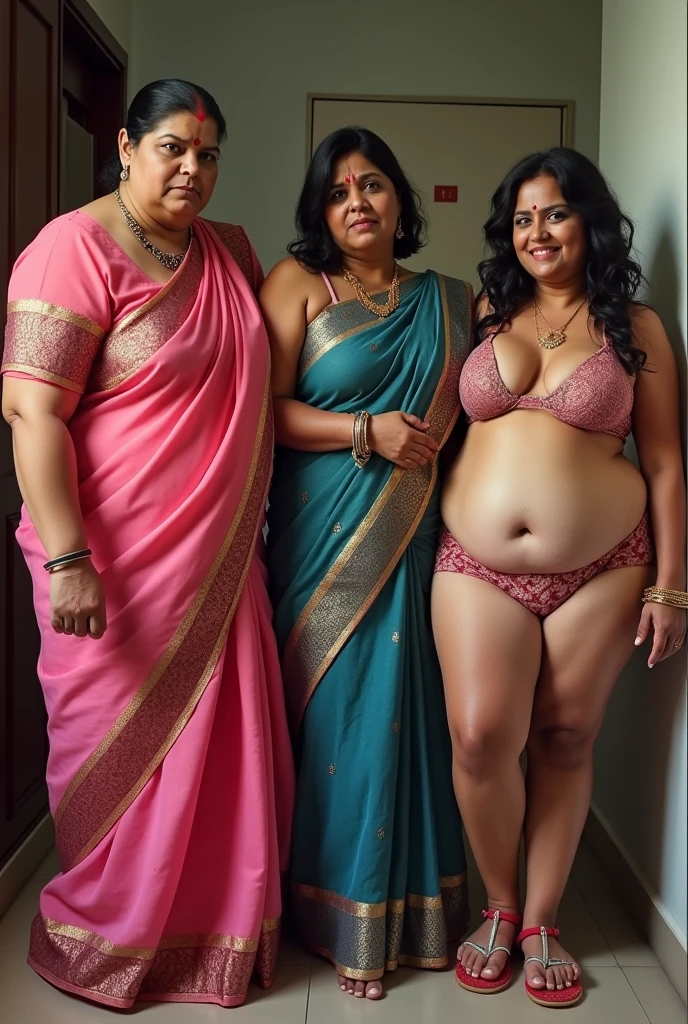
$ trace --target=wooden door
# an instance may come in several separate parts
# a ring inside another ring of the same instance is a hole
[[[68,209],[73,209],[99,194],[97,174],[125,119],[126,55],[85,0],[0,0],[0,308],[4,309],[8,280],[14,260],[49,220]],[[21,498],[13,467],[10,430],[0,419],[0,868],[48,809],[45,770],[47,754],[46,712],[36,673],[39,639],[33,608],[30,578],[14,536],[19,521]],[[0,324],[4,333],[4,314],[0,314]]]
[[[49,219],[56,215],[58,206],[60,26],[61,0],[0,0],[0,139],[0,291],[3,308],[8,279],[14,259]],[[10,430],[0,422],[0,866],[47,809],[45,766],[47,753],[46,714],[35,668],[39,646],[38,632],[33,611],[30,577],[13,536],[19,521],[21,499],[13,469]]]

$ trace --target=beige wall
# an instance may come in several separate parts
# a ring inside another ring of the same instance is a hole
[[[127,52],[131,61],[132,47],[132,34],[131,30],[132,12],[132,4],[135,0],[88,0],[89,4],[96,12],[121,45]],[[145,0],[137,0],[138,4],[147,2]]]
[[[660,314],[676,351],[680,369],[685,420],[686,342],[688,338],[686,216],[686,0],[604,0],[600,140],[600,163],[637,227],[637,244],[649,284],[649,300]],[[686,947],[686,662],[684,652],[650,672],[645,666],[647,654],[636,657],[617,688],[598,746],[594,806],[641,879],[661,914]]]
[[[541,0],[441,0],[348,0],[343,5],[315,0],[252,0],[240,3],[227,0],[195,0],[178,19],[171,0],[133,0],[134,57],[129,80],[132,90],[155,78],[178,75],[198,82],[214,94],[228,120],[230,133],[220,182],[208,213],[214,217],[244,223],[267,268],[281,256],[293,233],[293,212],[305,169],[306,137],[306,97],[308,92],[571,99],[576,101],[576,143],[588,156],[597,157],[599,109],[599,62],[601,39],[601,0],[577,0],[576,4]]]

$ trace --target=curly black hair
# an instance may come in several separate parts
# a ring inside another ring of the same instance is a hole
[[[483,228],[486,242],[492,254],[477,266],[483,288],[478,297],[486,296],[492,309],[476,323],[476,335],[479,340],[490,330],[510,323],[513,316],[534,294],[535,282],[518,260],[513,243],[513,219],[518,193],[523,183],[541,176],[551,176],[556,180],[563,196],[570,208],[582,217],[586,235],[586,254],[585,273],[589,311],[597,330],[603,330],[628,373],[633,374],[643,367],[647,355],[634,345],[629,307],[633,302],[644,279],[640,265],[633,258],[634,225],[622,211],[616,198],[598,167],[584,155],[568,147],[556,147],[524,158],[509,171],[492,197],[490,216]]]
[[[404,238],[394,238],[394,259],[404,259],[418,252],[425,243],[426,224],[419,195],[406,176],[390,148],[379,136],[364,128],[349,126],[333,132],[319,144],[310,163],[296,210],[297,238],[288,245],[287,250],[301,265],[314,272],[338,273],[342,266],[342,254],[333,239],[324,217],[332,183],[333,170],[337,161],[355,152],[361,153],[393,182],[400,204],[400,215]]]

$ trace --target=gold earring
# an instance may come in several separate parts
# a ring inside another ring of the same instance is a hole
[[[123,181],[127,181],[129,177],[129,165],[124,165],[120,174],[120,179]]]

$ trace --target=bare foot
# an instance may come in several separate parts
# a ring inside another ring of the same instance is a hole
[[[502,949],[491,954],[489,958],[464,942],[459,947],[457,954],[457,959],[463,966],[467,974],[476,978],[480,977],[489,981],[493,981],[498,978],[505,966],[509,957]],[[516,925],[500,918],[494,945],[512,947],[516,933]],[[486,920],[483,924],[469,936],[470,941],[482,946],[487,947],[493,927],[493,920]]]
[[[564,966],[556,966],[545,970],[540,962],[532,961],[524,966],[527,981],[533,989],[561,990],[571,987],[581,977],[581,968],[575,961]],[[542,957],[542,942],[539,934],[524,939],[522,943],[522,949],[525,959],[531,956]],[[548,937],[548,954],[550,958],[570,961],[571,957],[554,937]]]
[[[361,981],[357,981],[338,974],[337,977],[337,982],[341,990],[358,998],[366,998],[372,1000],[377,1000],[381,998],[382,994],[382,983],[380,979],[374,980],[366,983]]]

